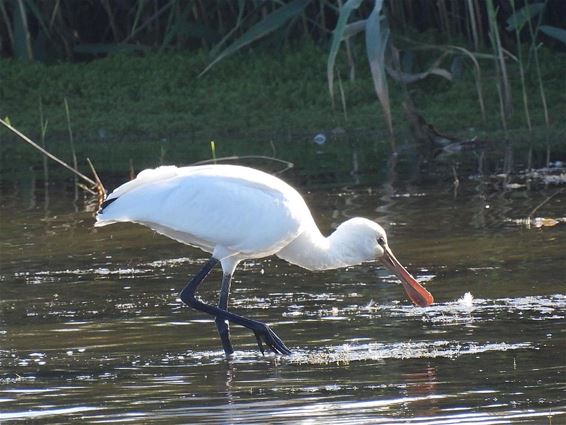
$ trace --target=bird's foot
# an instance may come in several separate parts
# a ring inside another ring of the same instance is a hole
[[[263,356],[265,350],[264,349],[263,343],[276,354],[289,355],[292,353],[285,345],[281,339],[266,325],[262,323],[255,329],[253,329],[260,350]]]

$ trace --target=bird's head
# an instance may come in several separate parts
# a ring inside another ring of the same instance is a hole
[[[335,233],[342,236],[342,249],[350,252],[362,261],[374,261],[378,260],[399,278],[409,299],[416,305],[421,306],[427,306],[433,303],[434,300],[432,294],[416,281],[412,276],[402,265],[396,258],[389,247],[385,230],[378,224],[373,221],[359,217],[348,220],[340,225]]]

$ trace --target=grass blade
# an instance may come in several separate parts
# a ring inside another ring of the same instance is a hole
[[[347,27],[347,22],[352,12],[360,6],[362,0],[348,0],[340,9],[338,21],[332,35],[330,50],[327,65],[327,76],[329,91],[333,106],[334,106],[334,91],[333,87],[334,79],[334,68],[337,55],[341,41],[345,38],[345,34]],[[351,35],[350,30],[347,36]],[[351,31],[352,27],[349,28]]]
[[[428,69],[422,72],[416,73],[410,73],[404,72],[399,69],[395,69],[389,66],[386,66],[386,69],[389,75],[397,81],[407,84],[422,80],[426,78],[431,75],[436,75],[446,79],[449,81],[452,81],[453,77],[451,72],[445,69],[439,67],[447,53],[443,53]]]
[[[74,139],[71,124],[70,112],[67,97],[64,97],[64,101],[65,113],[69,138],[70,147],[73,163],[73,168],[78,170],[78,165],[75,147],[74,144]],[[78,180],[75,176],[75,183],[74,187],[75,191],[75,202],[78,198]]]
[[[238,0],[238,14],[234,26],[211,50],[211,56],[214,57],[218,55],[218,53],[222,47],[229,39],[240,27],[243,19],[244,7],[244,0]]]
[[[39,107],[40,129],[40,135],[41,147],[46,150],[46,145],[45,140],[47,131],[48,123],[44,118],[43,110],[43,106],[41,98],[39,100]],[[47,189],[49,178],[49,173],[48,168],[47,157],[43,155],[43,165],[44,185]]]
[[[31,45],[31,37],[28,26],[27,14],[23,0],[18,0],[15,7],[16,11],[13,15],[13,35],[14,39],[13,46],[16,58],[23,60],[33,60],[33,51]]]
[[[525,81],[525,72],[523,64],[522,51],[520,36],[520,26],[514,26],[518,57],[519,71],[520,78],[522,91],[523,103],[526,121],[529,131],[533,130],[532,129],[530,114],[528,104],[528,96],[527,89]],[[511,4],[513,11],[513,16],[516,15],[515,8],[515,0],[511,0]]]
[[[69,141],[70,147],[73,163],[74,169],[78,169],[77,159],[72,128],[71,123],[70,111],[68,102],[67,97],[64,97],[64,104],[66,120],[69,137]]]
[[[162,6],[151,16],[147,19],[140,26],[135,29],[131,30],[129,35],[121,42],[126,43],[130,40],[136,35],[147,27],[155,21],[157,21],[159,17],[175,4],[175,0],[171,0]]]
[[[6,29],[10,43],[10,45],[14,46],[14,36],[12,28],[8,14],[5,7],[5,3],[2,1],[0,1],[0,13],[2,16],[2,18],[6,25]]]
[[[511,116],[512,112],[512,104],[511,91],[504,54],[505,53],[501,43],[497,21],[497,13],[492,0],[487,0],[487,7],[490,30],[490,37],[493,49],[496,59],[496,68],[497,66],[499,80],[497,85],[500,98],[500,103],[502,114],[501,116],[503,128],[507,131],[507,118]]]
[[[478,26],[475,14],[474,8],[474,4],[472,0],[467,0],[467,7],[469,18],[470,29],[475,50],[479,50],[479,45]]]
[[[448,47],[464,54],[471,60],[474,65],[474,76],[477,94],[483,121],[486,122],[486,113],[484,100],[483,95],[482,83],[481,72],[481,68],[478,61],[472,52],[462,47],[456,46],[448,46]]]
[[[363,19],[349,24],[345,26],[342,37],[343,41],[366,29],[367,20]]]
[[[383,4],[383,0],[375,0],[374,8],[367,20],[366,31],[366,49],[375,90],[378,98],[382,106],[390,134],[393,135],[393,128],[390,103],[388,88],[385,69],[385,54],[389,38],[390,32],[385,20],[383,20],[384,26],[382,23],[381,11]]]

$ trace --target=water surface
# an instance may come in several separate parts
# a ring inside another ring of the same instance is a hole
[[[321,228],[326,233],[347,217],[359,215],[378,220],[388,231],[391,247],[404,265],[434,294],[437,303],[427,308],[411,307],[393,276],[376,264],[316,273],[307,272],[276,258],[245,262],[236,272],[230,303],[232,311],[268,323],[294,353],[289,357],[260,354],[251,332],[233,325],[234,359],[225,360],[212,319],[179,303],[177,292],[208,258],[203,252],[171,241],[139,226],[121,224],[94,230],[92,209],[82,199],[73,202],[73,192],[51,188],[48,193],[27,181],[3,185],[1,202],[0,311],[0,422],[64,422],[79,418],[92,423],[120,422],[145,423],[477,423],[488,424],[511,423],[566,424],[566,303],[564,270],[566,248],[564,224],[532,230],[516,223],[557,189],[551,187],[502,191],[475,180],[465,180],[455,192],[451,182],[374,184],[303,190]],[[215,271],[198,292],[209,303],[216,300],[221,273]],[[564,197],[557,196],[539,211],[547,217],[564,217]]]

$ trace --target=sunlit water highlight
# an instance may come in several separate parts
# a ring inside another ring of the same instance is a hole
[[[517,218],[540,202],[541,195],[511,197],[495,193],[479,194],[472,188],[455,199],[450,188],[438,187],[415,190],[369,188],[314,192],[307,197],[324,232],[348,216],[361,215],[379,220],[387,229],[395,254],[435,296],[437,302],[428,309],[408,305],[394,277],[372,264],[324,273],[309,273],[276,259],[246,262],[236,275],[230,306],[236,312],[268,323],[294,352],[289,358],[259,353],[253,335],[241,328],[232,327],[236,354],[228,361],[221,350],[212,319],[182,306],[176,296],[186,280],[206,261],[206,255],[131,225],[93,231],[91,213],[73,211],[72,202],[59,192],[46,210],[15,193],[6,192],[1,201],[2,225],[0,283],[0,422],[63,422],[80,419],[92,423],[333,423],[490,424],[513,423],[558,424],[566,422],[566,301],[563,272],[566,248],[563,227],[531,230],[508,226],[507,218]],[[220,274],[215,272],[199,293],[206,301],[215,302]],[[563,216],[558,198],[550,211],[549,216]]]

